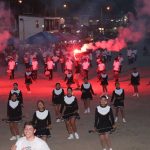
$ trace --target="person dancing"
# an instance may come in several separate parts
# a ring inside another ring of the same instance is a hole
[[[112,150],[112,148],[111,141],[109,137],[109,133],[112,129],[116,127],[115,124],[114,119],[113,112],[110,106],[108,106],[107,96],[106,98],[106,96],[102,96],[101,95],[99,104],[96,108],[95,112],[95,116],[94,131],[98,132],[99,134],[100,139],[103,150],[106,150],[106,146],[110,149],[108,150]]]
[[[63,118],[65,121],[66,127],[69,134],[68,140],[69,138],[69,140],[74,139],[74,135],[76,139],[79,139],[79,136],[77,132],[76,120],[80,118],[79,116],[78,110],[78,108],[79,110],[77,100],[75,96],[74,97],[72,93],[72,89],[70,86],[67,90],[67,94],[64,98],[64,107]]]
[[[52,135],[50,134],[51,124],[51,119],[50,112],[47,110],[46,110],[45,106],[44,101],[40,100],[37,102],[37,109],[34,114],[33,117],[32,121],[35,126],[36,130],[35,135],[39,137],[45,141],[47,141],[47,138]]]

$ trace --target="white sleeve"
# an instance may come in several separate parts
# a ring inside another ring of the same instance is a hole
[[[50,150],[50,149],[46,142],[43,142],[41,145],[41,150]],[[17,150],[18,150],[18,149],[17,148]]]
[[[21,142],[19,141],[17,141],[15,145],[16,145],[17,149],[16,147],[16,150],[21,150]]]

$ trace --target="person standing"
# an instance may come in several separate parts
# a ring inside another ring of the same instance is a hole
[[[10,58],[9,62],[8,63],[8,69],[10,72],[10,79],[14,79],[14,72],[16,64],[13,58]]]
[[[18,89],[18,83],[13,83],[13,88],[10,92],[9,95],[8,100],[10,100],[12,95],[15,93],[17,94],[17,97],[23,107],[23,98],[21,90]]]
[[[87,78],[88,80],[88,71],[90,64],[87,59],[84,59],[82,65],[83,74],[83,78]]]
[[[81,67],[79,63],[79,61],[75,61],[75,68],[74,81],[75,82],[77,87],[76,90],[80,90],[80,86],[79,81],[81,71]]]
[[[32,63],[32,79],[35,81],[37,78],[38,67],[38,63],[37,58],[33,58]]]
[[[107,96],[108,92],[107,88],[108,84],[108,74],[107,76],[105,69],[100,75],[99,81],[100,80],[101,81],[102,91],[104,92],[101,94]]]
[[[31,93],[30,86],[32,83],[32,73],[30,68],[26,68],[25,76],[25,80],[26,88],[28,93]]]
[[[132,85],[134,89],[134,93],[133,96],[135,96],[139,97],[139,92],[138,87],[140,83],[140,75],[136,68],[133,68],[133,72],[131,74],[131,85]]]
[[[67,94],[68,95],[64,96],[64,103],[63,118],[65,121],[66,127],[69,134],[68,140],[69,138],[69,140],[74,139],[74,135],[76,139],[79,139],[79,136],[77,132],[76,120],[80,118],[79,115],[78,111],[79,111],[78,105],[76,97],[72,95],[72,89],[70,86],[67,90]]]
[[[36,129],[35,135],[46,141],[47,141],[47,138],[51,136],[50,132],[51,126],[51,118],[50,113],[45,107],[44,101],[40,100],[37,103],[37,109],[34,114],[33,117],[32,121]]]
[[[114,61],[113,66],[114,76],[115,82],[118,82],[119,81],[119,77],[120,67],[120,62],[117,56]]]
[[[9,124],[10,129],[12,136],[10,139],[11,140],[18,140],[20,138],[19,131],[18,122],[22,120],[22,107],[20,102],[17,98],[18,95],[15,93],[14,93],[11,95],[11,99],[8,100],[7,109],[7,113]]]
[[[55,89],[53,90],[52,95],[52,102],[54,106],[55,114],[56,118],[56,122],[60,122],[61,120],[61,108],[63,104],[64,96],[64,91],[61,87],[60,83],[56,83]]]
[[[47,71],[51,72],[50,73],[49,76],[49,80],[52,80],[53,78],[53,70],[55,65],[51,58],[49,56],[47,59]]]
[[[87,78],[84,78],[84,82],[81,86],[81,90],[82,94],[81,95],[81,99],[83,100],[84,104],[84,110],[85,108],[84,112],[85,114],[90,113],[90,101],[92,100],[93,96],[91,95],[94,95],[94,92],[91,84],[89,83]]]
[[[17,141],[15,145],[12,145],[11,150],[50,150],[50,149],[46,142],[43,140],[35,136],[34,134],[36,131],[32,122],[25,122],[24,127],[24,134],[25,136],[21,138]]]
[[[119,121],[118,120],[119,110],[121,112],[122,120],[125,124],[126,122],[124,111],[124,102],[125,96],[124,89],[120,88],[120,86],[119,82],[116,82],[115,84],[116,88],[113,92],[112,94],[111,103],[113,103],[113,104],[115,108],[115,122]]]
[[[103,150],[107,150],[106,149],[107,146],[109,150],[112,150],[112,146],[111,141],[109,137],[109,132],[111,132],[111,130],[115,128],[115,124],[114,119],[113,112],[111,108],[108,104],[108,102],[106,96],[102,96],[101,95],[99,104],[96,108],[95,112],[95,116],[94,131],[98,132],[99,134],[100,139],[102,147]]]

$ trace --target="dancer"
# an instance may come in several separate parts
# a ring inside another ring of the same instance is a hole
[[[106,150],[106,146],[110,149],[108,150],[112,150],[111,141],[109,137],[109,133],[112,129],[116,127],[114,121],[113,111],[112,110],[110,106],[108,106],[108,102],[106,96],[101,96],[100,98],[100,102],[99,106],[96,107],[95,114],[95,123],[94,125],[95,131],[99,133],[101,143],[103,150]]]
[[[140,75],[136,68],[133,68],[133,72],[131,74],[131,83],[134,89],[134,92],[133,96],[135,96],[139,97],[139,92],[138,87],[140,83]]]
[[[124,100],[125,98],[124,89],[120,88],[120,86],[119,82],[117,82],[115,83],[116,89],[113,91],[111,101],[113,104],[115,108],[115,122],[119,121],[118,120],[118,118],[119,110],[121,112],[122,120],[125,124],[126,122],[124,111]]]
[[[13,93],[10,100],[8,100],[7,109],[7,113],[9,124],[10,129],[12,136],[10,139],[11,140],[18,140],[20,138],[19,131],[18,122],[22,120],[22,109],[21,104],[19,100],[17,98],[18,95],[15,93]]]
[[[25,82],[28,94],[29,93],[31,93],[30,86],[31,83],[32,85],[32,73],[30,68],[26,68],[25,77]]]
[[[79,63],[79,61],[75,61],[75,71],[74,80],[76,84],[77,87],[76,90],[80,90],[79,78],[80,76],[81,71],[81,67]]]
[[[49,76],[49,80],[52,80],[53,78],[53,70],[55,65],[51,58],[49,56],[47,59],[47,69],[46,70],[50,72]]]
[[[18,83],[13,83],[13,88],[10,92],[9,95],[8,100],[10,100],[12,95],[15,93],[17,94],[17,97],[23,107],[23,98],[21,90],[18,89]]]
[[[11,150],[50,150],[50,149],[47,144],[46,142],[39,138],[34,135],[34,134],[36,131],[32,122],[25,122],[24,127],[24,134],[25,136],[19,139],[16,143],[16,144],[11,147]]]
[[[74,83],[73,78],[73,74],[71,70],[67,70],[65,71],[66,75],[65,79],[67,87],[71,87],[71,83],[72,85]]]
[[[117,56],[114,61],[113,66],[114,76],[115,82],[118,82],[119,81],[119,77],[120,67],[120,62]]]
[[[85,114],[90,113],[90,102],[92,99],[93,98],[92,95],[95,95],[91,84],[89,83],[87,78],[84,78],[84,82],[81,86],[82,96],[81,94],[81,99],[82,99],[84,103],[84,107],[85,111],[84,112]]]
[[[37,58],[33,58],[32,63],[32,79],[35,81],[37,78],[38,67],[38,63]]]
[[[88,72],[90,64],[88,60],[89,59],[84,59],[82,65],[83,74],[83,78],[87,78],[88,80]]]
[[[10,80],[14,79],[14,72],[16,64],[13,58],[10,58],[8,64],[8,70],[7,71],[10,75]]]
[[[56,122],[60,122],[61,120],[61,108],[63,103],[64,95],[64,91],[61,87],[60,83],[56,83],[56,86],[52,93],[52,102],[54,106],[55,114],[56,118]]]
[[[108,97],[107,93],[108,95],[107,91],[108,92],[107,88],[108,84],[108,74],[107,76],[105,69],[100,75],[99,81],[100,80],[101,81],[102,91],[103,91],[102,95],[104,95]]]
[[[41,138],[46,141],[47,141],[47,139],[51,134],[50,135],[51,123],[51,119],[50,112],[47,110],[46,110],[45,106],[44,101],[40,100],[37,103],[37,109],[33,116],[33,119],[32,120],[34,125],[36,129],[35,135]]]
[[[78,106],[77,100],[75,96],[72,95],[72,88],[69,87],[67,90],[67,94],[64,98],[64,109],[63,118],[65,121],[66,127],[69,134],[69,135],[68,139],[71,140],[69,139],[74,139],[74,135],[76,139],[79,139],[79,136],[77,132],[76,121],[76,120],[80,118],[79,116],[78,109],[79,109]]]

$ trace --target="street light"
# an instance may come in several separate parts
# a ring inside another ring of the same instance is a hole
[[[18,4],[19,2],[20,4],[24,1],[22,0],[18,0]]]
[[[66,8],[67,6],[67,4],[64,4],[63,7]]]

